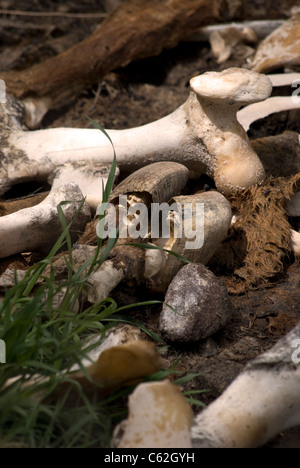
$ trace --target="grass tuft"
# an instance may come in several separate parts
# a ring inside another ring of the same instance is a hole
[[[0,339],[6,342],[6,364],[0,364],[0,447],[61,448],[86,448],[91,447],[102,448],[109,447],[114,425],[126,416],[125,397],[131,392],[132,388],[120,390],[99,401],[86,398],[79,384],[68,374],[75,365],[83,370],[81,363],[92,349],[101,343],[107,330],[117,323],[131,323],[137,326],[157,342],[162,342],[161,338],[134,319],[122,314],[130,308],[159,304],[157,300],[119,308],[113,299],[108,298],[76,313],[76,308],[80,301],[81,293],[91,274],[99,269],[108,257],[118,238],[109,240],[104,244],[100,236],[95,254],[78,271],[74,271],[73,264],[71,239],[69,234],[72,224],[67,224],[62,209],[64,202],[57,209],[63,232],[45,259],[30,268],[22,280],[15,279],[15,285],[6,292],[4,298],[0,302]],[[71,410],[66,404],[68,393],[61,395],[54,406],[50,398],[55,392],[58,386],[66,382],[71,383],[81,397]],[[68,273],[67,279],[59,283],[55,281],[53,262],[60,251],[66,251],[64,258]],[[107,203],[113,186],[116,168],[116,155],[114,150],[114,158],[106,187],[103,187],[103,203]],[[151,376],[148,380],[164,379],[174,371],[170,370]],[[100,339],[91,345],[87,339],[92,335],[98,335]],[[110,139],[106,132],[97,123],[90,119],[92,123]],[[79,212],[84,204],[83,200]]]

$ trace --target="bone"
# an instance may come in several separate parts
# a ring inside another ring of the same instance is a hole
[[[86,302],[95,303],[100,302],[110,296],[111,292],[122,281],[134,282],[138,284],[142,282],[144,278],[145,262],[145,258],[144,251],[134,246],[126,245],[123,245],[113,248],[110,254],[110,258],[104,262],[98,270],[90,273],[88,265],[82,273],[84,278],[89,272],[89,279],[85,284],[82,291],[80,300]],[[93,257],[94,257],[97,251],[97,247],[79,244],[74,246],[72,255],[74,272],[76,272]],[[67,274],[67,267],[64,258],[59,258],[53,262],[53,268],[56,275],[63,276]]]
[[[192,431],[193,447],[198,448],[252,448],[261,446],[278,434],[285,430],[300,424],[300,370],[297,349],[300,333],[300,324],[293,331],[279,341],[273,348],[250,363],[245,370],[228,388],[217,400],[195,418]]]
[[[222,242],[226,239],[231,222],[232,216],[231,206],[227,199],[222,195],[214,190],[210,192],[202,193],[189,196],[183,196],[173,197],[169,202],[169,206],[177,206],[176,210],[170,218],[170,231],[171,235],[166,238],[153,239],[154,244],[168,251],[174,252],[190,262],[205,264],[210,260]],[[182,260],[168,252],[167,256],[161,259],[162,265],[158,273],[152,276],[147,285],[152,291],[165,293],[170,283],[183,265]],[[203,213],[199,212],[198,207],[203,206]],[[194,238],[191,234],[195,234]]]
[[[246,28],[252,29],[258,38],[259,39],[263,39],[273,32],[273,31],[284,24],[284,20],[262,20],[260,21],[255,21],[233,22],[226,24],[219,24],[211,25],[200,28],[190,35],[188,38],[189,41],[208,41],[212,33],[216,32],[221,33],[229,30],[227,29],[233,28],[242,32]]]
[[[260,182],[264,177],[263,167],[250,145],[246,134],[237,121],[236,113],[241,106],[266,99],[270,95],[272,88],[270,80],[264,76],[244,69],[233,68],[220,73],[207,73],[191,80],[191,94],[187,101],[173,113],[159,120],[141,127],[125,130],[111,130],[107,131],[114,144],[120,169],[130,171],[157,161],[171,161],[184,163],[189,169],[214,177],[219,190],[227,194]],[[3,139],[5,145],[2,150],[3,158],[3,167],[0,174],[0,180],[4,190],[18,181],[47,178],[55,170],[58,165],[82,161],[102,163],[111,163],[114,155],[110,142],[101,131],[90,129],[67,129],[61,128],[24,132],[16,129],[11,130],[6,120]]]
[[[143,340],[135,340],[107,348],[101,352],[95,362],[84,367],[82,362],[78,371],[68,373],[67,379],[61,382],[51,394],[50,397],[41,392],[40,399],[46,399],[53,404],[63,400],[65,406],[71,407],[76,406],[82,399],[82,393],[87,397],[93,400],[103,398],[108,395],[114,390],[135,385],[141,382],[145,377],[161,370],[162,362],[160,357],[153,343]],[[43,378],[40,383],[45,383],[48,379]],[[82,391],[78,392],[78,385]],[[42,379],[38,375],[37,378]]]
[[[123,236],[127,237],[127,241],[131,241],[131,235],[134,235],[135,242],[149,236],[150,224],[150,219],[145,220],[146,226],[142,225],[142,230],[146,228],[146,233],[139,232],[135,225],[136,214],[139,210],[138,204],[142,205],[147,208],[149,215],[153,203],[160,204],[168,201],[173,196],[181,194],[188,180],[189,172],[184,165],[172,162],[158,162],[146,166],[138,170],[129,176],[118,185],[112,192],[109,198],[111,206],[108,210],[107,215],[108,221],[111,214],[111,208],[113,208],[112,216],[117,215],[120,232],[120,243],[124,242]],[[122,203],[121,196],[126,198],[126,202]],[[122,233],[125,226],[126,232]],[[124,219],[122,214],[125,210]],[[139,224],[141,225],[141,219]]]
[[[129,342],[138,341],[146,341],[147,336],[141,329],[133,325],[125,324],[120,323],[107,331],[104,338],[98,334],[90,335],[88,339],[86,344],[86,348],[93,348],[89,351],[87,351],[86,357],[81,360],[81,366],[88,367],[92,363],[97,361],[103,352],[116,346],[122,345]],[[72,372],[80,370],[80,364],[74,364],[71,369]]]
[[[296,256],[300,256],[300,233],[296,231],[292,230],[291,231],[291,239],[292,247],[293,251]]]
[[[170,208],[177,202],[177,206],[179,219],[189,218],[190,224],[186,220],[179,229],[176,220],[176,215],[170,218],[170,235],[166,238],[148,239],[148,246],[153,246],[154,250],[146,250],[144,256],[136,251],[131,254],[126,251],[122,245],[116,251],[116,257],[112,263],[105,262],[95,275],[91,276],[91,282],[94,286],[93,291],[89,292],[89,297],[92,302],[102,301],[120,281],[133,279],[139,283],[144,281],[149,289],[154,292],[165,293],[173,278],[184,264],[182,260],[167,251],[171,251],[192,262],[207,263],[227,236],[232,216],[231,208],[229,202],[219,192],[209,192],[191,196],[181,196],[172,198],[168,204]],[[203,220],[197,218],[199,214],[196,204],[203,204]],[[193,237],[188,231],[188,227],[193,230],[197,229],[197,236]],[[183,209],[189,203],[189,214]],[[203,238],[199,233],[203,229]],[[155,250],[155,247],[166,250]],[[105,289],[105,285],[112,289]]]
[[[262,181],[265,175],[263,167],[259,159],[251,147],[244,131],[237,121],[236,114],[241,106],[265,100],[271,94],[272,85],[269,79],[262,75],[254,75],[242,69],[232,68],[220,73],[210,72],[192,79],[191,86],[195,92],[203,110],[204,117],[200,123],[203,131],[202,138],[214,162],[214,178],[218,189],[225,194],[254,185]]]
[[[292,67],[299,66],[300,62],[299,56],[300,38],[300,14],[299,12],[288,20],[265,39],[258,48],[252,64],[253,70],[263,73],[286,67]]]
[[[85,373],[81,371],[71,374],[73,378],[83,385],[86,393],[97,393],[98,390],[100,395],[109,394],[112,389],[134,385],[139,382],[145,377],[159,371],[162,366],[162,361],[153,343],[143,340],[135,340],[111,347],[101,352],[97,360],[87,368]],[[89,379],[86,374],[92,378]],[[98,383],[98,389],[96,384]]]
[[[70,407],[78,406],[78,403],[82,401],[82,395],[93,400],[103,398],[115,390],[124,387],[129,387],[137,384],[144,380],[144,378],[161,370],[162,366],[162,360],[153,343],[139,339],[135,340],[109,347],[101,352],[92,364],[88,361],[86,366],[84,365],[85,361],[80,362],[80,370],[75,370],[75,367],[66,374],[66,379],[63,379],[50,394],[46,395],[43,389],[43,384],[49,383],[49,378],[36,374],[33,380],[41,385],[41,391],[28,398],[39,402],[43,400],[55,405],[58,401],[65,406]],[[4,384],[7,389],[21,376],[17,376],[10,379]],[[23,390],[32,384],[32,379],[28,378],[22,385]],[[100,335],[97,340],[101,340]]]
[[[129,418],[115,431],[114,438],[119,441],[116,445],[121,448],[192,448],[190,430],[192,422],[193,416],[192,410],[178,387],[177,387],[166,380],[161,382],[153,382],[140,384],[132,394],[129,399]],[[118,429],[124,432],[122,436],[118,438]]]
[[[110,296],[111,293],[114,288],[119,285],[120,282],[126,278],[126,272],[121,268],[116,268],[113,261],[107,260],[99,270],[91,275],[89,279],[88,285],[85,289],[86,293],[86,300],[93,304],[101,301]]]
[[[293,110],[300,110],[300,97],[298,96],[294,100],[292,96],[282,97],[272,97],[263,102],[253,104],[246,107],[238,112],[238,120],[245,130],[248,131],[252,123],[256,121],[264,118],[270,115],[275,113]]]
[[[296,84],[300,84],[300,73],[280,73],[278,74],[271,74],[267,75],[270,80],[271,80],[273,87],[292,86],[290,85]]]
[[[170,233],[167,240],[162,238],[152,239],[151,235],[147,240],[149,249],[144,250],[132,245],[117,245],[112,251],[108,260],[104,262],[98,270],[90,275],[87,285],[83,288],[82,299],[91,303],[97,303],[110,296],[112,290],[122,282],[137,284],[144,282],[151,291],[165,293],[173,278],[184,264],[182,260],[161,249],[170,250],[190,261],[195,261],[204,263],[208,262],[226,237],[231,223],[232,215],[230,204],[223,195],[217,192],[209,192],[191,196],[181,196],[172,198],[169,202],[170,211],[174,210],[174,203],[177,203],[176,207],[179,218],[188,218],[190,222],[184,221],[181,230],[176,224],[176,217],[172,216],[170,223]],[[167,195],[176,188],[172,186],[172,180],[167,180],[163,171],[161,168],[161,179],[156,175],[152,164],[151,175],[149,181],[145,180],[143,187],[153,194],[155,200],[163,201],[163,194]],[[73,250],[73,267],[76,272],[95,254],[97,248],[80,244]],[[112,200],[119,194],[122,187],[125,191],[131,189],[131,184],[137,175],[134,174],[113,191]],[[172,177],[185,180],[185,172],[180,165],[175,164]],[[64,260],[60,259],[53,263],[53,269],[61,274],[64,267]],[[196,204],[203,204],[203,221]],[[167,164],[173,166],[173,163],[157,163],[159,168]],[[189,202],[189,211],[187,214],[185,208]],[[130,238],[122,242],[133,242]],[[146,168],[140,171],[143,173],[149,169]],[[154,183],[150,188],[150,180]],[[149,217],[146,222],[151,224]],[[202,237],[198,231],[203,231]],[[193,230],[188,233],[188,228]],[[167,186],[163,185],[167,181]]]
[[[250,44],[252,45],[258,43],[258,38],[255,33],[251,28],[247,27],[241,30],[233,27],[230,27],[221,31],[216,30],[212,32],[209,39],[212,51],[214,56],[217,60],[217,64],[221,64],[225,62],[234,54],[238,53],[239,57],[243,57],[245,59],[254,54],[254,49],[246,44]]]
[[[77,144],[74,158],[65,158],[61,150],[69,144],[74,148],[69,139],[64,146],[64,129],[57,130],[61,137],[57,139],[57,147],[55,142],[43,141],[43,137],[57,138],[56,132],[44,133],[21,131],[20,126],[22,117],[18,115],[18,121],[15,117],[15,107],[19,111],[18,102],[8,96],[7,103],[0,105],[2,113],[1,130],[1,145],[0,155],[3,164],[0,173],[0,195],[4,194],[13,186],[26,181],[48,181],[54,188],[73,182],[79,185],[84,197],[94,213],[97,207],[102,201],[102,188],[106,184],[110,170],[112,164],[104,164],[93,160],[89,161],[80,156],[81,152],[80,148],[85,145],[84,140],[80,142],[77,134]],[[35,144],[34,150],[36,153],[33,159],[23,149],[14,147],[10,141],[10,137],[18,139],[24,136],[29,145]],[[52,145],[56,146],[56,160],[42,152]],[[114,177],[119,175],[118,167]],[[66,130],[66,139],[69,132]]]
[[[0,258],[4,258],[16,254],[16,253],[38,251],[48,253],[58,238],[62,231],[62,227],[57,212],[57,205],[62,202],[69,201],[61,207],[68,225],[74,219],[70,232],[74,240],[76,240],[85,227],[91,216],[88,206],[85,203],[79,213],[78,210],[83,200],[83,196],[79,188],[76,184],[68,184],[52,191],[44,201],[33,207],[20,210],[12,214],[6,216],[0,217]]]
[[[52,190],[60,186],[74,181],[80,188],[84,197],[92,212],[92,214],[96,214],[97,207],[102,203],[102,192],[107,183],[111,167],[111,164],[106,164],[81,161],[77,163],[67,163],[61,166],[59,166],[55,169],[54,173],[49,176],[48,181],[52,186]],[[117,167],[115,175],[115,180],[119,175],[119,170]]]

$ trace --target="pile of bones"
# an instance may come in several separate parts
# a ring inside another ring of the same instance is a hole
[[[21,182],[47,180],[52,187],[48,196],[40,204],[0,217],[0,258],[4,259],[19,253],[40,251],[47,254],[62,230],[56,207],[61,203],[67,223],[75,219],[72,230],[75,234],[83,231],[101,203],[102,187],[107,181],[115,151],[118,165],[116,176],[123,172],[132,174],[114,188],[109,201],[119,209],[119,195],[126,195],[128,207],[134,211],[135,204],[163,203],[192,204],[191,216],[196,223],[196,203],[204,203],[204,243],[199,249],[189,249],[185,238],[176,237],[176,214],[170,213],[171,231],[170,238],[148,238],[146,242],[160,248],[146,250],[140,265],[133,266],[139,273],[140,278],[151,290],[165,293],[179,275],[183,264],[180,259],[165,251],[170,250],[191,261],[194,269],[179,281],[190,281],[189,274],[205,274],[206,269],[201,269],[211,258],[224,240],[233,221],[231,207],[226,196],[263,182],[265,177],[264,167],[251,145],[246,132],[251,122],[266,115],[266,107],[274,86],[281,82],[278,76],[268,76],[244,69],[233,68],[220,72],[207,72],[190,80],[190,94],[186,102],[170,115],[141,127],[124,130],[107,130],[107,135],[97,129],[58,128],[45,130],[25,131],[20,120],[23,105],[9,96],[1,106],[1,143],[0,196]],[[253,447],[261,445],[284,429],[300,424],[300,367],[291,362],[291,349],[300,332],[299,325],[294,331],[278,342],[276,346],[249,364],[244,371],[216,401],[194,418],[182,400],[182,395],[167,382],[140,384],[130,398],[130,415],[121,438],[116,435],[116,444],[120,447],[148,446],[175,447]],[[85,293],[89,302],[102,301],[121,281],[138,274],[121,262],[109,259],[90,277],[90,287]],[[195,178],[204,173],[213,179],[217,189],[183,196],[182,192],[190,177]],[[181,421],[167,437],[155,432],[165,404],[172,404],[176,418]],[[92,245],[76,244],[73,250],[79,266],[96,251]],[[155,391],[168,396],[161,399],[161,409],[150,416],[142,412],[153,403]],[[146,440],[135,440],[145,416],[150,420]],[[298,216],[297,194],[290,204],[290,215]],[[180,330],[174,329],[169,339],[180,340]],[[291,231],[294,248],[297,253],[297,233]],[[1,282],[10,275],[8,270],[2,277]],[[161,329],[164,329],[164,311],[161,320]],[[128,226],[134,222],[134,215],[128,220]],[[128,234],[127,244],[133,241]],[[289,80],[285,75],[283,85]]]

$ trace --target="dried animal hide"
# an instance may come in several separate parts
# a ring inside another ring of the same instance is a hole
[[[232,208],[237,217],[236,222],[231,226],[229,235],[217,253],[208,265],[213,271],[225,276],[223,277],[230,293],[243,293],[247,291],[270,286],[276,277],[283,272],[285,260],[291,252],[291,227],[285,209],[285,204],[300,189],[300,174],[287,178],[278,178],[270,177],[261,185],[249,188],[231,197]]]

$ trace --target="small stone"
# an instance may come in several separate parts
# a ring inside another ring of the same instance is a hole
[[[183,267],[171,283],[166,294],[163,309],[160,318],[160,331],[167,340],[178,342],[192,342],[207,338],[221,329],[231,320],[232,308],[225,284],[202,264],[190,264]]]

